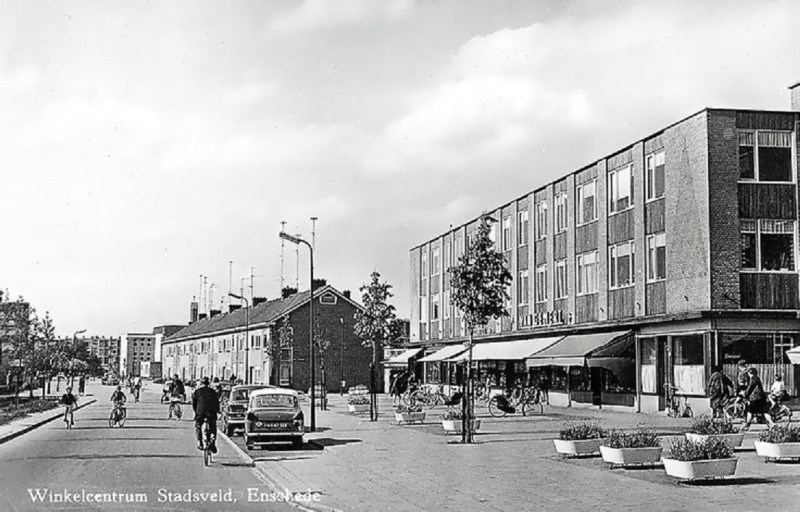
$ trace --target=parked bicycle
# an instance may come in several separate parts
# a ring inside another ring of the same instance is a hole
[[[519,386],[512,390],[503,394],[493,396],[489,401],[487,405],[490,415],[494,417],[503,417],[509,414],[514,414],[519,410],[525,417],[528,413],[539,414],[544,414],[544,407],[541,390],[533,387],[524,388]]]
[[[679,394],[683,390],[679,387],[668,384],[665,384],[667,403],[667,415],[670,417],[679,417],[690,418],[694,416],[693,410],[688,402],[688,398],[683,394]]]
[[[451,398],[443,393],[443,386],[440,385],[435,387],[429,386],[418,389],[412,392],[409,397],[409,405],[417,405],[426,408],[433,408],[439,405],[445,405]]]
[[[208,418],[206,417],[203,421],[202,428],[203,450],[203,463],[206,468],[213,462],[212,457],[213,453],[211,449],[214,439],[214,435],[209,427]]]

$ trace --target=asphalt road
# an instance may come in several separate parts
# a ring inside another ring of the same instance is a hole
[[[263,511],[298,510],[293,506],[281,501],[286,495],[277,496],[257,472],[223,440],[218,441],[220,450],[211,467],[203,468],[202,453],[197,450],[190,406],[184,406],[184,418],[181,422],[167,420],[167,407],[159,403],[159,392],[144,392],[140,403],[128,402],[128,418],[124,427],[111,429],[108,425],[112,387],[95,385],[87,389],[98,399],[97,403],[75,412],[75,427],[69,431],[61,420],[56,420],[0,446],[0,510],[16,511],[21,510],[53,511],[60,510],[154,510]],[[310,497],[298,496],[299,503]]]

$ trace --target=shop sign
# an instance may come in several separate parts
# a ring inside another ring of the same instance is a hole
[[[572,313],[568,313],[563,310],[554,310],[552,311],[548,311],[526,315],[523,319],[523,327],[543,327],[557,325],[566,325],[574,323],[574,318]]]

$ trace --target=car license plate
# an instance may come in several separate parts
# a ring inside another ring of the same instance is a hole
[[[289,427],[289,423],[285,422],[278,422],[274,423],[268,423],[266,426],[271,429],[285,429]]]

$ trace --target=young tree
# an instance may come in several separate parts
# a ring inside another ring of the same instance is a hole
[[[327,335],[325,327],[320,322],[319,316],[315,318],[314,341],[320,366],[321,382],[321,393],[320,408],[324,410],[326,409],[326,402],[327,388],[325,364],[325,359],[326,353],[331,344],[330,338]]]
[[[452,294],[451,301],[462,313],[462,320],[469,337],[468,344],[469,350],[465,396],[462,402],[462,442],[472,443],[472,430],[469,422],[474,416],[474,389],[472,364],[474,335],[477,328],[486,325],[490,319],[496,319],[508,315],[504,305],[509,298],[507,290],[512,278],[503,255],[495,250],[490,235],[492,218],[485,214],[481,218],[474,237],[465,254],[459,258],[458,264],[450,269]]]
[[[291,348],[294,343],[294,331],[287,314],[279,321],[279,324],[277,334],[277,343],[272,343],[270,356],[273,362],[273,372],[280,371],[278,367],[281,356],[281,350],[285,348]],[[279,385],[280,383],[280,374],[274,374],[275,380],[272,384]]]
[[[363,311],[359,310],[354,315],[355,322],[354,332],[362,341],[363,346],[372,347],[372,358],[370,364],[370,421],[377,421],[378,417],[376,389],[377,384],[376,367],[379,361],[379,352],[385,346],[395,341],[397,334],[397,329],[394,324],[396,319],[395,307],[387,302],[394,295],[391,291],[392,286],[385,282],[381,283],[379,273],[375,270],[371,275],[371,281],[369,285],[364,285],[359,288],[362,293]]]

